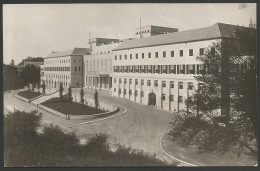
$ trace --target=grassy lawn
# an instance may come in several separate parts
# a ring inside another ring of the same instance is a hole
[[[26,91],[22,91],[18,93],[18,95],[27,99],[32,99],[41,95],[43,93],[37,92],[33,92],[30,90],[24,90]]]
[[[97,112],[95,108],[88,106],[82,106],[81,104],[73,102],[71,103],[67,101],[60,101],[60,100],[59,96],[58,98],[53,98],[46,101],[41,104],[43,105],[57,111],[67,115],[69,114],[74,115],[89,115],[103,113],[107,111],[105,111],[98,109],[97,108]]]
[[[256,164],[258,160],[256,155],[255,157],[249,153],[244,153],[239,157],[235,154],[231,152],[226,153],[222,155],[221,155],[214,153],[198,153],[195,147],[190,145],[188,146],[179,144],[171,141],[167,134],[163,137],[162,142],[162,146],[166,152],[175,157],[179,159],[190,163],[199,166],[252,166]]]

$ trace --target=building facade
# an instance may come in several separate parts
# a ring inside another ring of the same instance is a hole
[[[117,39],[97,38],[89,40],[89,48],[76,48],[70,51],[50,53],[44,60],[44,73],[42,75],[47,87],[56,88],[61,82],[66,88],[70,85],[73,87],[84,87],[93,89],[105,89],[110,91],[112,95],[146,105],[152,105],[158,108],[170,111],[176,111],[187,110],[187,106],[184,101],[190,96],[200,87],[194,76],[209,72],[206,65],[197,60],[197,56],[204,55],[205,49],[214,43],[229,39],[233,39],[237,26],[219,23],[208,27],[185,31],[178,32],[178,29],[172,28],[154,26],[142,27],[140,32],[136,29],[136,39],[128,39],[121,41]],[[213,53],[215,49],[210,49]]]
[[[44,60],[44,71],[42,75],[41,74],[42,79],[45,83],[47,88],[58,88],[61,83],[66,88],[70,86],[73,87],[79,87],[83,86],[83,56],[89,54],[90,50],[87,48],[74,48],[73,50],[58,52],[53,52],[48,55]]]
[[[232,38],[235,30],[235,26],[218,23],[209,27],[181,32],[177,32],[126,41],[124,42],[114,49],[113,74],[113,78],[112,95],[147,105],[153,105],[158,108],[170,111],[188,110],[185,101],[197,88],[199,84],[194,77],[195,76],[207,72],[205,65],[198,61],[196,57],[199,55],[203,55],[206,48],[214,42],[223,41],[221,39]]]
[[[90,40],[90,47],[91,51],[89,55],[84,55],[84,86],[88,88],[102,89],[106,89],[107,90],[112,88],[112,61],[113,57],[112,50],[118,46],[120,42],[118,39],[96,38]]]

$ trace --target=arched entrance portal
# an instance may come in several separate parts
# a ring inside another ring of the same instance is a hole
[[[151,92],[152,93],[149,93],[148,99],[149,97],[148,101],[148,105],[151,105],[155,106],[156,104],[156,97],[155,93]]]

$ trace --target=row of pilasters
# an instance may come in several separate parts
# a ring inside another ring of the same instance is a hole
[[[96,89],[109,89],[113,86],[112,85],[111,83],[112,83],[111,79],[112,81],[111,77],[107,77],[93,76],[86,76],[86,78],[85,87],[93,89],[93,88]]]

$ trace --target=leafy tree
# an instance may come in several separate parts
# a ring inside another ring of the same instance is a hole
[[[22,76],[26,84],[35,82],[39,82],[40,80],[40,68],[38,67],[33,66],[35,65],[28,65],[23,68],[23,72]]]
[[[69,100],[70,104],[72,101],[72,90],[70,85],[68,89]]]
[[[239,155],[245,148],[249,150],[253,153],[256,153],[256,139],[257,123],[256,118],[257,114],[256,109],[256,30],[253,28],[237,27],[236,32],[236,37],[233,39],[226,39],[222,41],[214,43],[207,48],[204,55],[197,57],[204,65],[206,71],[195,77],[200,84],[194,95],[189,97],[186,102],[193,113],[187,116],[176,117],[171,124],[172,129],[170,133],[172,138],[186,144],[197,144],[198,150],[206,152],[217,151],[224,153],[231,150],[235,151]]]
[[[45,94],[45,82],[43,82],[42,89],[42,93]]]
[[[96,89],[94,96],[95,105],[96,113],[99,106],[98,93]]]
[[[81,88],[80,95],[81,100],[80,101],[83,107],[84,103],[84,93],[83,88]]]
[[[34,94],[35,83],[32,83],[32,91]]]
[[[63,98],[63,89],[64,91],[62,84],[63,83],[60,83],[59,90],[60,99],[62,102]]]

